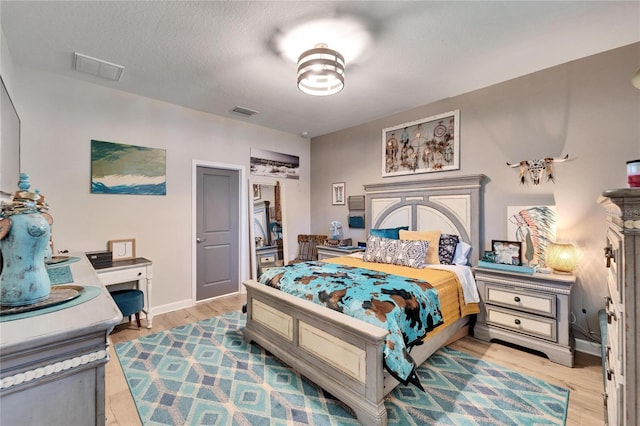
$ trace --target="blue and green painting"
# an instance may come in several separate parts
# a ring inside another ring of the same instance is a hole
[[[91,192],[102,194],[166,195],[166,150],[101,141],[91,140]]]

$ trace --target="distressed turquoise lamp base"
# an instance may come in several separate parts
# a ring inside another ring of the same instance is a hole
[[[39,212],[11,215],[11,224],[9,232],[0,242],[0,249],[2,253],[3,265],[0,277],[0,306],[22,306],[36,303],[45,299],[49,296],[51,289],[51,284],[45,263],[45,258],[49,249],[50,226],[48,221]]]

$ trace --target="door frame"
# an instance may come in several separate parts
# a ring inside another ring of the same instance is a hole
[[[244,293],[245,290],[241,283],[248,279],[249,268],[248,259],[249,247],[248,224],[248,189],[245,166],[240,165],[196,160],[192,160],[192,204],[191,255],[192,271],[191,299],[192,305],[199,303],[205,302],[212,299],[207,299],[196,302],[197,280],[197,244],[196,240],[197,234],[197,168],[201,167],[230,170],[238,171],[239,175],[238,187],[239,201],[239,239],[238,250],[239,268],[238,275],[239,279],[237,292]]]

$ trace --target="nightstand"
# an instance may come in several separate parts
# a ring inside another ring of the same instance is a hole
[[[362,252],[366,250],[364,247],[344,246],[336,246],[319,245],[317,248],[318,256],[318,260],[320,260],[342,256],[345,256],[353,253]]]
[[[274,246],[269,246],[257,247],[256,249],[257,271],[258,277],[266,270],[271,267],[275,267],[277,260],[277,248],[274,244]]]
[[[570,296],[572,287],[575,282],[575,275],[548,274],[536,273],[532,275],[480,268],[474,268],[477,283],[480,296],[480,311],[474,330],[474,336],[481,340],[488,341],[495,339],[515,344],[542,352],[552,361],[569,367],[573,367],[574,345],[570,330]]]

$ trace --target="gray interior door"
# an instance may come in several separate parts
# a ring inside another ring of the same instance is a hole
[[[197,212],[196,216],[197,260],[197,279],[196,300],[202,300],[231,293],[238,291],[239,281],[239,171],[204,167],[197,167]]]

